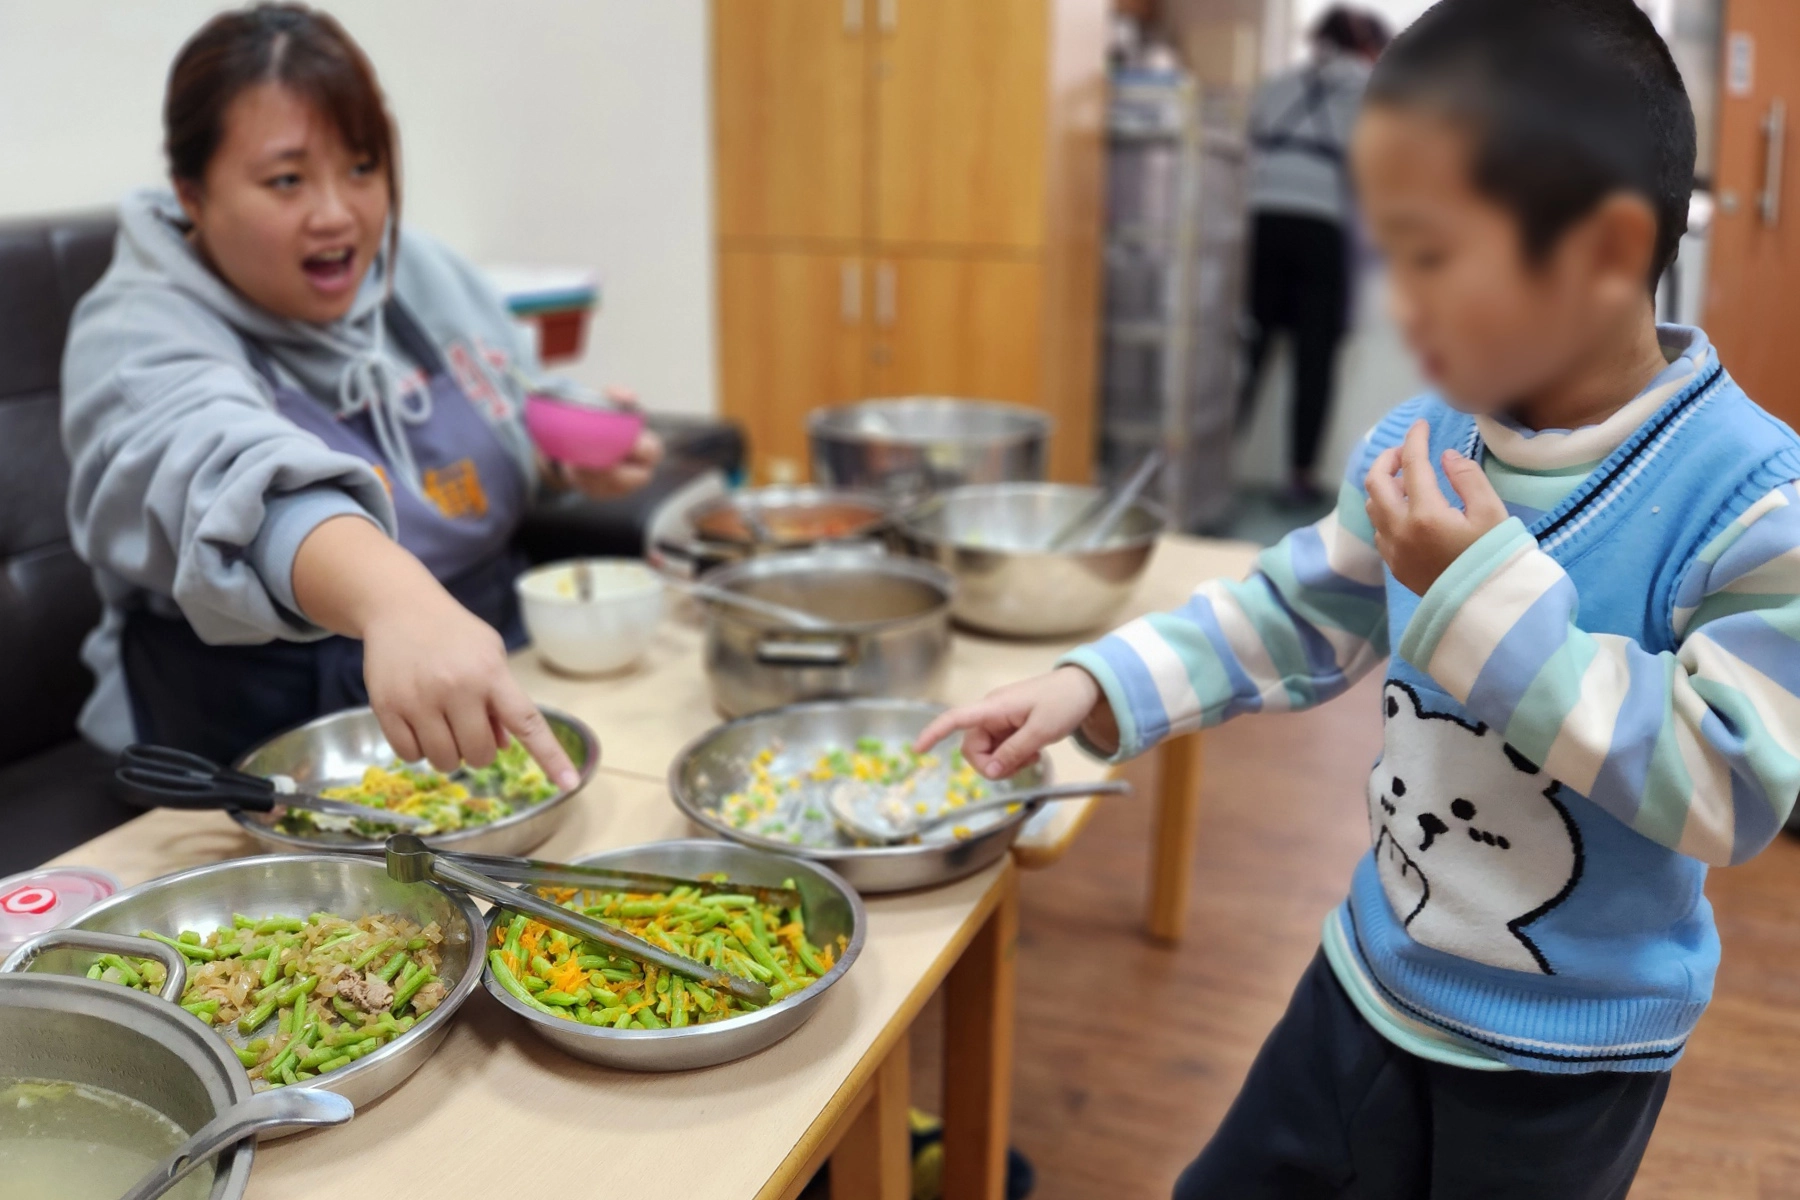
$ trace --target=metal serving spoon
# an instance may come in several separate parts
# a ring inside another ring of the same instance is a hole
[[[144,808],[213,809],[271,812],[277,805],[409,830],[427,828],[430,821],[372,806],[330,799],[299,790],[292,779],[282,775],[264,778],[219,765],[199,755],[164,746],[137,744],[126,747],[115,775],[130,803]]]
[[[386,864],[389,877],[407,883],[432,881],[461,890],[508,910],[525,913],[554,929],[612,949],[639,962],[653,965],[761,1006],[772,1000],[767,986],[657,947],[628,933],[557,905],[526,889],[512,889],[490,877],[434,853],[421,839],[408,833],[391,836],[386,842]]]
[[[665,581],[674,589],[704,601],[742,609],[792,628],[807,630],[825,630],[833,628],[831,622],[814,614],[726,589],[707,584],[687,581],[665,576]]]
[[[302,1087],[268,1090],[222,1112],[143,1176],[121,1200],[153,1200],[225,1150],[260,1132],[344,1124],[354,1116],[354,1105],[346,1098],[323,1090]]]
[[[1164,464],[1165,456],[1160,447],[1147,454],[1128,480],[1115,494],[1102,493],[1053,535],[1045,547],[1052,552],[1072,549],[1083,551],[1099,548]]]
[[[885,792],[853,785],[832,787],[824,799],[833,818],[850,836],[876,844],[904,843],[931,829],[978,813],[1030,803],[1052,803],[1082,798],[1130,794],[1133,789],[1130,783],[1116,780],[1090,783],[1068,783],[1042,786],[1001,793],[954,808],[920,816],[910,805],[893,805],[905,810],[898,816],[882,811]]]

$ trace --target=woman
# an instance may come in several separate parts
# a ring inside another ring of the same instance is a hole
[[[89,737],[110,749],[137,737],[228,759],[275,732],[335,708],[370,702],[396,753],[440,768],[487,763],[509,732],[565,787],[576,780],[572,765],[509,672],[504,651],[521,640],[507,542],[535,488],[546,485],[614,495],[642,484],[662,452],[650,435],[612,472],[549,470],[538,463],[520,422],[521,380],[537,366],[498,300],[462,258],[400,224],[397,144],[378,84],[363,53],[331,18],[296,4],[269,4],[216,16],[184,46],[171,69],[163,119],[173,191],[138,192],[125,200],[113,265],[76,309],[65,356],[63,432],[72,467],[70,513],[75,547],[94,568],[107,612],[84,652],[99,681],[82,719]]]
[[[1239,423],[1247,426],[1273,334],[1284,330],[1292,334],[1293,412],[1289,433],[1289,481],[1282,499],[1295,507],[1316,504],[1322,496],[1312,475],[1332,398],[1336,352],[1348,323],[1351,276],[1352,199],[1346,161],[1348,139],[1372,63],[1389,38],[1381,19],[1339,6],[1326,11],[1312,30],[1312,60],[1265,83],[1256,93],[1250,118],[1251,166],[1248,203],[1252,223],[1246,372],[1240,396]]]

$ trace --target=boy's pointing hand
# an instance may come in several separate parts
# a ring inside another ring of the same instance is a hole
[[[1423,595],[1451,563],[1482,536],[1509,518],[1504,504],[1477,463],[1452,450],[1443,451],[1443,470],[1463,503],[1463,509],[1454,508],[1441,492],[1430,460],[1428,426],[1420,420],[1411,427],[1402,446],[1384,451],[1374,462],[1365,480],[1367,496],[1366,510],[1374,528],[1376,548],[1397,579],[1416,594]]]

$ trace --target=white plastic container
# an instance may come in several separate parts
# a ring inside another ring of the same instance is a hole
[[[624,559],[586,559],[546,564],[524,574],[516,582],[525,626],[537,653],[550,667],[569,674],[596,675],[617,672],[635,663],[648,648],[663,612],[665,586],[656,573],[639,561]],[[585,564],[591,583],[591,596],[582,600],[577,568]]]

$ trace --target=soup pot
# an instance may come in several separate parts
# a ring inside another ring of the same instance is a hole
[[[716,708],[732,717],[811,699],[875,696],[931,699],[942,685],[950,639],[950,611],[955,586],[947,573],[932,564],[887,555],[875,549],[829,549],[758,557],[708,574],[706,583],[822,617],[825,628],[792,629],[757,613],[720,604],[708,604],[704,661]]]
[[[26,942],[0,966],[0,1076],[48,1079],[108,1089],[145,1104],[192,1133],[226,1109],[251,1098],[252,1082],[226,1042],[176,1003],[185,988],[185,961],[174,949],[138,937],[57,929]],[[124,987],[83,977],[21,973],[37,954],[52,948],[82,949],[160,960],[168,972],[159,998]],[[245,1140],[216,1159],[209,1200],[236,1200],[246,1192],[254,1156],[254,1141]]]
[[[807,420],[814,478],[837,487],[874,489],[906,499],[965,484],[1040,480],[1044,475],[1053,420],[1043,412],[1019,405],[940,397],[912,397],[875,400],[815,411]]]

